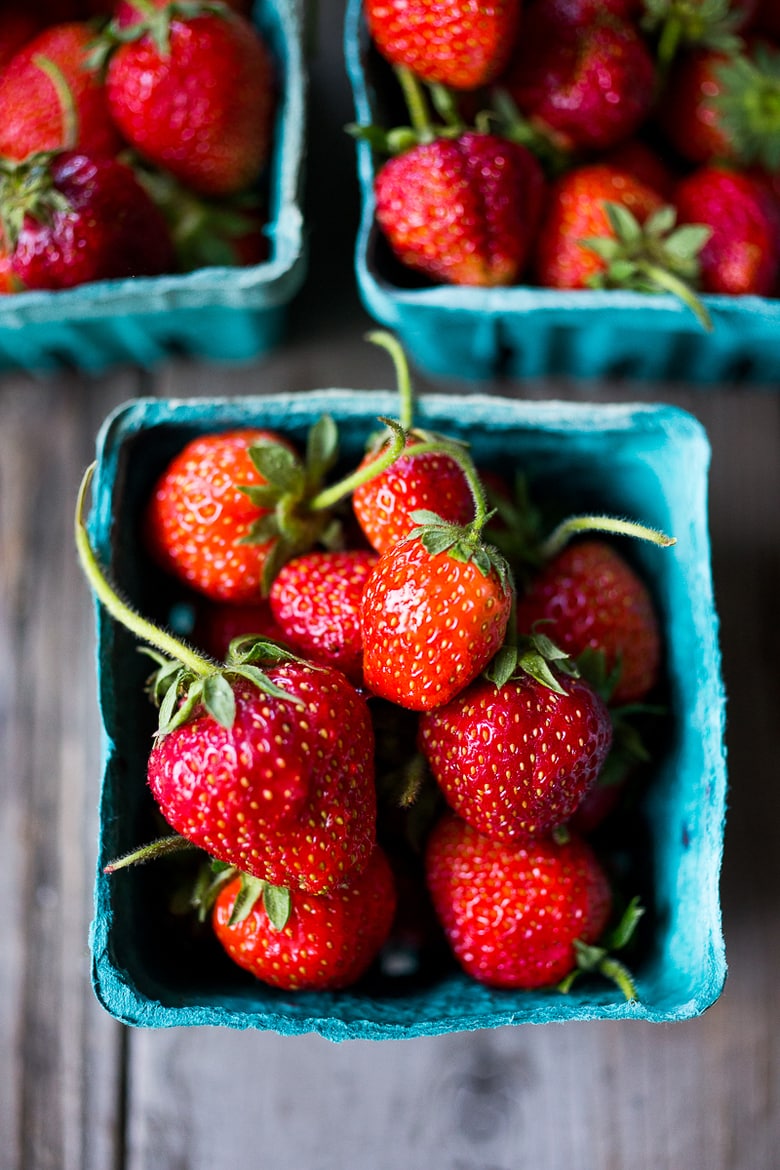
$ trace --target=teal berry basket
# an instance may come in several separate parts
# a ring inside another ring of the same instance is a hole
[[[380,161],[366,139],[356,143],[361,212],[355,251],[356,280],[364,307],[376,320],[399,335],[412,361],[431,375],[484,380],[500,374],[525,378],[554,375],[584,378],[620,378],[717,382],[779,383],[780,379],[780,300],[749,296],[703,295],[714,326],[708,333],[676,297],[616,290],[567,292],[537,287],[480,288],[434,285],[401,266],[375,224],[373,184]],[[353,95],[356,123],[391,126],[407,120],[389,91],[394,84],[388,68],[371,46],[362,13],[362,0],[349,0],[345,25],[345,57]]]
[[[303,52],[303,9],[301,0],[256,0],[252,20],[265,38],[276,61],[279,92],[268,178],[268,260],[246,267],[209,266],[188,273],[95,282],[56,292],[32,291],[0,297],[0,370],[25,370],[35,374],[72,368],[95,373],[126,363],[150,368],[169,358],[185,356],[215,362],[247,362],[273,349],[283,337],[287,306],[305,279],[306,258],[301,203],[304,166],[307,77]]]
[[[632,544],[630,550],[655,596],[667,644],[663,701],[667,710],[638,799],[603,846],[628,898],[638,893],[646,910],[628,963],[637,982],[638,1000],[629,1002],[608,982],[582,976],[568,993],[492,990],[469,979],[438,949],[401,974],[381,962],[353,988],[336,993],[288,993],[266,986],[231,964],[205,927],[194,932],[190,916],[171,914],[170,894],[180,877],[173,858],[105,875],[107,862],[168,831],[159,820],[146,784],[146,759],[156,715],[142,687],[150,666],[131,636],[97,607],[97,672],[105,751],[91,947],[94,989],[107,1011],[126,1024],[152,1028],[198,1024],[272,1030],[282,1034],[317,1033],[332,1040],[402,1038],[529,1023],[626,1019],[667,1022],[698,1016],[719,997],[726,971],[719,893],[727,780],[724,747],[724,700],[706,518],[709,443],[698,421],[674,407],[524,402],[477,395],[441,395],[419,399],[419,424],[469,442],[477,464],[511,475],[521,468],[535,496],[567,511],[591,509],[631,516],[677,536],[670,550]],[[311,424],[326,413],[340,425],[343,471],[359,458],[379,415],[393,415],[397,398],[389,393],[324,390],[284,396],[186,400],[137,399],[107,417],[99,434],[88,526],[92,546],[113,580],[141,613],[163,622],[175,610],[178,595],[145,558],[138,518],[156,478],[172,455],[196,434],[252,424],[281,431],[301,445]]]

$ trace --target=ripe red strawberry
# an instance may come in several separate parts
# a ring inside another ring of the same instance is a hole
[[[232,690],[235,711],[228,727],[198,704],[190,716],[156,739],[148,761],[148,783],[161,812],[176,832],[214,857],[273,884],[319,893],[338,885],[366,865],[375,842],[374,738],[367,703],[339,672],[294,660],[268,667],[265,678],[287,694],[267,693],[239,673],[231,683],[220,675],[222,686]]]
[[[588,538],[570,544],[543,566],[517,602],[517,622],[520,633],[529,633],[537,622],[545,622],[540,628],[572,658],[576,659],[587,650],[603,651],[608,675],[619,668],[618,679],[610,699],[613,704],[636,702],[645,697],[658,682],[661,660],[661,636],[654,604],[646,585],[622,556],[603,540]]]
[[[186,13],[176,4],[155,0],[153,13],[125,1],[119,5],[114,24],[117,45],[110,50],[105,83],[110,112],[124,137],[144,158],[172,173],[182,182],[205,195],[222,196],[244,190],[256,180],[268,158],[274,97],[274,67],[268,48],[250,21],[226,7],[188,6]]]
[[[373,852],[364,871],[328,893],[314,896],[295,891],[291,896],[289,917],[282,928],[274,926],[260,897],[238,922],[231,922],[241,890],[241,877],[235,878],[218,893],[212,914],[212,925],[217,938],[233,961],[265,983],[291,991],[310,989],[333,990],[350,986],[364,974],[376,957],[388,935],[395,911],[396,897],[393,875],[384,853],[378,846]]]
[[[297,652],[311,661],[338,668],[357,686],[363,682],[362,660],[363,654],[360,614],[362,593],[378,559],[375,553],[363,550],[340,551],[315,551],[293,559],[281,568],[270,589],[269,598],[272,613],[284,640]]]
[[[675,200],[680,221],[707,224],[712,232],[700,255],[701,286],[705,291],[714,293],[770,295],[775,292],[780,268],[780,214],[765,185],[748,175],[714,166],[704,166],[678,183]]]
[[[465,132],[455,139],[439,138],[417,145],[383,163],[375,179],[376,219],[392,250],[401,263],[435,280],[459,285],[495,286],[515,283],[523,272],[539,218],[545,183],[540,164],[528,149],[491,134]]]
[[[609,882],[594,852],[584,840],[572,836],[563,844],[547,838],[521,843],[507,844],[490,839],[451,813],[443,816],[429,838],[426,855],[427,880],[433,902],[456,959],[470,976],[487,986],[532,989],[556,985],[578,967],[577,943],[594,944],[600,939],[611,913],[612,897]]]
[[[116,154],[123,143],[109,113],[104,87],[98,69],[89,64],[90,49],[95,35],[93,28],[85,22],[74,21],[47,28],[26,44],[14,57],[0,77],[0,155],[19,161],[37,152],[59,149],[77,149],[91,155]]]
[[[607,707],[591,687],[580,678],[567,678],[556,672],[549,683],[520,670],[500,686],[485,678],[478,679],[444,706],[425,713],[420,720],[419,739],[428,764],[450,807],[472,826],[498,841],[512,841],[543,834],[568,821],[597,779],[612,744],[612,728]]]
[[[541,2],[531,6],[525,15],[522,33],[499,85],[508,92],[522,114],[538,127],[543,128],[560,148],[582,151],[604,150],[631,136],[648,117],[655,97],[656,72],[651,53],[635,25],[611,13],[602,12],[569,20],[556,4]]]
[[[243,604],[214,603],[199,597],[195,612],[195,617],[190,642],[221,663],[227,656],[231,642],[236,638],[253,635],[264,640],[283,641],[283,634],[273,618],[268,600],[264,598]]]
[[[490,0],[486,3],[475,4],[470,0],[451,0],[445,5],[425,0],[365,0],[364,10],[369,32],[382,55],[395,66],[406,67],[426,82],[437,82],[456,89],[475,89],[487,83],[500,72],[510,52],[517,32],[520,10],[519,0]]]
[[[373,548],[382,553],[417,527],[411,515],[420,510],[434,511],[450,523],[465,526],[474,516],[474,500],[463,471],[443,448],[399,457],[387,470],[356,489],[352,495],[353,508],[361,529]],[[417,430],[407,437],[406,447],[419,446],[427,437]],[[360,466],[369,466],[384,448],[384,444],[366,453]]]
[[[480,673],[503,643],[512,603],[513,591],[504,560],[480,542],[481,525],[477,521],[465,530],[428,516],[428,522],[382,554],[364,590],[361,615],[364,651],[364,676],[367,687],[377,695],[414,710],[426,710],[445,704]]]
[[[21,163],[0,165],[0,252],[7,255],[5,266],[14,289],[65,289],[96,280],[160,274],[172,270],[173,255],[169,232],[162,216],[126,165],[108,156],[90,156],[77,152],[63,152],[52,155],[35,155]]]
[[[258,506],[241,487],[265,486],[268,482],[249,453],[260,443],[272,443],[292,451],[291,445],[279,435],[261,428],[242,428],[221,434],[201,436],[190,441],[168,464],[155,485],[145,516],[146,543],[153,557],[168,572],[210,598],[237,604],[260,600],[265,563],[274,546],[273,538],[253,540],[253,528],[269,514],[269,507]]]

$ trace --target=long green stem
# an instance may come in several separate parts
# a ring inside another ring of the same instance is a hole
[[[662,547],[670,547],[676,543],[676,538],[670,537],[659,530],[650,528],[637,522],[607,515],[583,515],[570,517],[557,526],[541,545],[541,555],[544,560],[550,559],[562,550],[572,536],[579,533],[596,531],[616,535],[622,535],[648,541]]]
[[[110,615],[141,640],[155,647],[167,656],[177,660],[195,675],[203,677],[214,673],[217,667],[214,662],[196,653],[166,631],[135,612],[128,603],[121,599],[109,583],[91,547],[84,521],[85,500],[94,472],[94,462],[86,470],[78,492],[75,516],[75,541],[80,563],[90,585],[98,599]]]
[[[391,441],[376,459],[359,468],[339,482],[320,491],[307,503],[308,510],[314,512],[326,510],[353,492],[358,487],[370,481],[387,469],[396,460],[403,450],[406,442],[406,431],[392,420],[380,417],[379,421],[384,423],[392,433]]]
[[[79,131],[79,123],[77,110],[72,91],[64,75],[56,63],[49,58],[41,54],[34,54],[33,62],[49,79],[55,91],[62,115],[63,132],[62,137],[62,144],[65,149],[74,149],[78,141]]]
[[[429,113],[424,97],[421,82],[407,66],[398,66],[395,70],[409,113],[412,126],[416,133],[420,143],[432,142],[435,137]]]
[[[366,340],[382,347],[391,355],[395,369],[397,389],[400,403],[399,416],[399,422],[404,429],[410,430],[413,424],[414,408],[413,392],[407,359],[403,348],[395,336],[387,331],[379,330],[366,334]]]
[[[458,465],[467,481],[474,501],[475,516],[468,526],[470,538],[477,540],[489,516],[486,494],[472,461],[459,444],[443,439],[433,439],[410,445],[403,451],[406,458],[430,453],[443,454],[450,458]]]

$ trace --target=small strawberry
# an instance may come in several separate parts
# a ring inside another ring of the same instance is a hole
[[[88,23],[75,21],[50,27],[28,42],[14,57],[0,77],[0,154],[10,159],[21,160],[39,152],[60,149],[78,149],[90,155],[115,155],[122,146],[122,139],[109,114],[104,87],[98,70],[88,63],[95,30]]]
[[[290,991],[310,989],[333,990],[351,986],[368,970],[388,936],[395,912],[396,896],[392,871],[382,850],[376,846],[364,870],[330,892],[314,896],[295,890],[289,900],[289,914],[276,924],[273,907],[270,914],[261,892],[246,895],[247,879],[237,876],[219,890],[213,908],[211,919],[215,935],[232,960],[264,983]]]
[[[559,5],[540,1],[529,8],[513,56],[497,84],[509,94],[523,116],[547,133],[560,148],[590,152],[604,150],[631,136],[647,118],[655,97],[656,72],[649,49],[634,24],[604,10],[592,16],[586,13],[581,19],[566,19]]]
[[[567,677],[560,667],[567,664],[565,657],[541,636],[529,642],[511,675],[499,683],[480,677],[447,704],[424,714],[420,720],[419,739],[430,769],[451,808],[476,829],[496,840],[511,841],[544,834],[568,821],[597,779],[612,745],[612,728],[607,708],[593,689],[579,677]]]
[[[364,650],[364,677],[367,686],[377,695],[414,710],[427,710],[447,702],[480,673],[503,643],[513,600],[513,587],[506,562],[496,551],[483,543],[480,536],[486,520],[484,496],[473,469],[464,456],[453,451],[469,477],[476,505],[475,519],[465,528],[446,523],[434,514],[416,513],[420,527],[382,554],[364,590],[361,614]]]
[[[144,643],[158,667],[148,684],[148,694],[159,707],[159,725],[147,763],[147,782],[159,809],[176,833],[108,864],[107,872],[184,846],[204,849],[212,858],[274,885],[322,893],[364,868],[376,843],[376,794],[374,782],[374,734],[367,703],[339,671],[306,663],[275,644],[248,639],[233,645],[222,667],[135,612],[114,590],[92,550],[83,520],[84,502],[93,471],[90,467],[82,480],[76,507],[75,539],[80,563],[98,601],[111,617]]]
[[[707,311],[691,289],[699,274],[697,256],[710,232],[705,225],[686,224],[677,228],[674,208],[664,204],[659,194],[628,173],[600,163],[581,165],[556,180],[538,236],[534,270],[540,285],[561,289],[608,288],[621,287],[646,292],[671,291],[686,303],[705,328],[712,328]]]
[[[14,289],[64,289],[97,280],[168,273],[174,267],[172,246],[166,223],[128,166],[113,158],[66,151],[35,155],[17,164],[0,160],[0,251],[7,256],[7,267]]]
[[[563,843],[549,838],[510,844],[493,841],[453,814],[444,815],[432,832],[426,850],[427,880],[433,902],[455,957],[469,976],[491,987],[532,989],[552,987],[566,980],[566,989],[579,968],[600,970],[615,980],[629,1000],[637,997],[627,971],[598,946],[612,911],[612,895],[608,879],[595,853],[585,841],[573,836]],[[639,911],[632,907],[632,927]]]
[[[358,486],[352,494],[353,511],[364,535],[376,551],[382,553],[417,526],[411,516],[418,510],[433,511],[450,523],[465,525],[474,517],[474,500],[468,481],[459,464],[448,455],[445,449],[436,447],[436,436],[413,427],[413,396],[408,367],[403,350],[392,335],[379,331],[368,335],[370,340],[387,348],[394,360],[401,403],[399,422],[407,433],[406,448],[418,447],[418,454],[400,455],[387,470]],[[394,438],[390,433],[376,437],[359,466],[369,468]]]
[[[247,189],[258,177],[269,156],[274,95],[274,65],[268,48],[251,22],[225,5],[168,3],[162,0],[142,4],[137,0],[122,0],[105,42],[107,99],[114,121],[127,141],[147,160],[175,175],[181,182],[206,195],[223,196]]]
[[[678,183],[675,199],[680,222],[707,224],[711,233],[699,256],[701,288],[710,293],[774,295],[780,269],[780,222],[778,209],[763,183],[746,174],[715,166],[703,166]]]
[[[541,629],[572,658],[577,660],[586,650],[603,652],[607,674],[619,670],[618,679],[610,699],[612,704],[633,703],[647,696],[658,682],[661,663],[661,634],[655,607],[647,587],[627,561],[606,541],[592,537],[569,544],[544,564],[518,599],[516,610],[520,633],[529,633],[542,621]]]
[[[514,43],[520,15],[520,0],[492,0],[477,5],[470,0],[451,0],[445,5],[428,0],[365,0],[364,12],[370,34],[382,55],[396,67],[406,67],[423,80],[462,90],[475,89],[485,84],[498,74],[503,67]]]
[[[339,669],[356,685],[363,685],[362,659],[363,655],[360,612],[363,591],[378,559],[374,552],[362,550],[314,551],[292,559],[280,569],[271,586],[269,596],[271,609],[284,641],[294,650],[311,661]]]
[[[386,161],[375,176],[376,220],[400,263],[437,281],[459,285],[495,286],[516,283],[524,269],[540,213],[544,184],[541,167],[529,150],[496,135],[467,131],[454,139],[440,137],[421,143]]]

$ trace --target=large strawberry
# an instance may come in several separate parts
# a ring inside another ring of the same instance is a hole
[[[648,292],[671,291],[681,298],[708,329],[711,325],[706,310],[692,290],[699,276],[698,254],[709,234],[707,226],[688,224],[677,228],[674,208],[664,203],[660,195],[631,174],[602,163],[592,163],[573,168],[554,183],[539,232],[534,260],[535,275],[542,286],[563,289],[583,289],[591,287],[622,287]]]
[[[224,5],[167,3],[162,0],[122,0],[112,27],[115,40],[107,49],[106,91],[111,114],[126,140],[145,158],[167,170],[193,189],[208,195],[222,196],[246,189],[257,179],[269,155],[274,94],[274,68],[270,52],[252,23]]]
[[[586,13],[571,20],[561,5],[540,0],[529,9],[512,59],[498,83],[509,94],[522,114],[565,149],[581,151],[605,150],[633,134],[648,117],[655,95],[655,68],[650,52],[634,24],[610,12]]]
[[[275,923],[273,906],[269,907],[263,890],[247,888],[246,879],[238,875],[218,891],[211,916],[215,935],[231,959],[263,982],[287,990],[334,990],[353,985],[368,969],[388,936],[395,912],[396,894],[392,871],[382,850],[378,846],[372,853],[365,869],[331,892],[314,896],[296,890],[289,898],[289,910]]]
[[[307,659],[339,669],[356,685],[363,684],[360,610],[363,591],[379,557],[371,551],[349,549],[338,551],[313,551],[292,559],[280,569],[270,588],[269,599],[273,616],[285,642]]]
[[[775,292],[780,268],[780,209],[765,185],[750,175],[711,165],[699,168],[680,182],[676,190],[675,201],[681,223],[694,222],[708,225],[711,233],[699,256],[701,288],[712,293],[770,295]]]
[[[516,36],[520,11],[520,0],[494,0],[477,4],[470,0],[451,0],[446,4],[431,0],[365,0],[364,11],[369,31],[381,54],[395,66],[408,68],[425,81],[438,83],[458,89],[474,89],[485,84],[498,74],[507,60]]]
[[[532,989],[555,986],[573,975],[580,965],[602,970],[617,980],[628,998],[636,998],[628,973],[613,959],[605,961],[605,952],[596,948],[610,917],[613,901],[609,881],[596,855],[586,841],[573,836],[563,842],[547,838],[521,843],[507,844],[490,839],[453,814],[446,814],[437,824],[429,838],[426,855],[427,880],[434,905],[456,959],[471,977],[492,987]]]
[[[416,513],[421,526],[382,554],[364,590],[361,615],[364,651],[364,679],[373,693],[414,710],[427,710],[446,703],[481,672],[502,645],[513,601],[513,587],[505,559],[480,539],[486,518],[484,496],[473,471],[469,471],[476,505],[475,519],[465,529],[444,522],[434,514]]]
[[[539,638],[521,655],[519,667],[499,683],[480,677],[446,705],[425,713],[420,720],[419,741],[432,773],[450,806],[468,823],[496,840],[512,841],[542,834],[567,822],[596,781],[613,742],[609,711],[594,690],[580,678],[568,676],[555,667],[563,659],[550,647],[551,663],[544,661],[545,646]]]
[[[545,563],[534,576],[527,589],[518,596],[516,613],[519,630],[527,635],[537,626],[574,659],[589,650],[603,654],[606,675],[617,674],[610,700],[613,704],[636,702],[646,697],[658,682],[661,663],[661,633],[654,602],[645,583],[625,558],[603,539],[591,537],[570,543]]]
[[[90,65],[90,52],[95,33],[88,23],[75,21],[50,27],[28,42],[14,57],[0,77],[0,155],[19,161],[35,153],[63,148],[80,150],[90,154],[116,154],[122,145],[122,139],[109,113],[105,92],[98,69]]]
[[[460,285],[495,286],[515,283],[522,275],[538,222],[545,184],[540,164],[527,148],[493,134],[467,131],[454,138],[439,137],[419,143],[384,162],[375,179],[376,219],[400,263],[437,281]]]
[[[173,251],[167,224],[128,166],[113,158],[66,151],[32,156],[17,164],[0,161],[0,253],[6,257],[2,265],[7,274],[6,291],[30,289],[65,289],[96,280],[161,274],[173,268]]]

